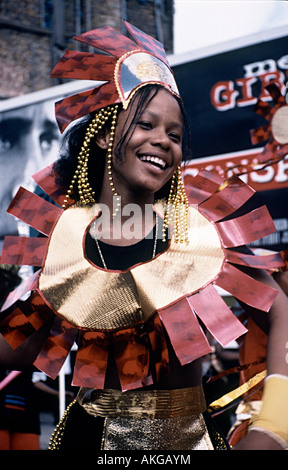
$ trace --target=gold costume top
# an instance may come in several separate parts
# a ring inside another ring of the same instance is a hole
[[[101,213],[99,205],[88,208],[73,206],[62,214],[51,235],[44,267],[39,277],[39,288],[46,300],[59,314],[77,327],[93,330],[113,330],[127,328],[148,320],[154,313],[182,298],[197,291],[216,277],[220,271],[225,258],[216,229],[194,208],[190,207],[190,243],[175,243],[173,237],[167,250],[149,261],[139,264],[124,272],[101,269],[91,263],[85,256],[85,235],[93,219]],[[160,212],[159,208],[156,204],[155,209]]]
[[[273,269],[283,264],[281,255],[255,256],[238,251],[238,247],[269,234],[276,230],[265,206],[233,219],[233,213],[252,197],[253,190],[235,176],[226,184],[221,177],[205,171],[199,172],[186,189],[190,204],[189,244],[176,243],[172,235],[168,248],[153,259],[136,265],[124,271],[106,270],[95,266],[87,257],[85,251],[85,239],[92,222],[100,215],[99,206],[83,207],[73,205],[64,211],[60,206],[64,196],[57,186],[50,168],[35,174],[34,179],[59,206],[21,188],[7,210],[42,233],[42,237],[6,237],[0,263],[36,266],[40,268],[33,275],[10,294],[2,308],[0,331],[12,347],[16,348],[47,321],[51,322],[50,334],[35,362],[35,366],[53,378],[57,376],[73,344],[77,339],[78,347],[73,377],[73,385],[99,389],[104,389],[108,353],[112,344],[122,390],[134,389],[153,383],[150,366],[153,361],[157,381],[162,370],[167,368],[169,363],[165,331],[181,364],[186,364],[209,353],[211,349],[203,330],[202,325],[224,346],[245,333],[246,329],[229,309],[219,293],[219,287],[245,303],[267,313],[278,292],[265,286],[238,268],[244,266],[263,269]],[[155,203],[155,210],[161,218],[163,214],[161,203]],[[26,300],[18,301],[27,291],[32,292]]]

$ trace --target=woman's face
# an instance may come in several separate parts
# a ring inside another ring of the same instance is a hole
[[[170,180],[182,159],[183,122],[181,109],[177,101],[169,91],[161,88],[149,103],[135,123],[135,127],[127,142],[124,146],[125,152],[120,161],[113,155],[113,179],[115,188],[118,194],[122,196],[126,193],[145,193],[153,194],[158,191]],[[121,137],[124,124],[126,129],[131,122],[135,112],[132,107],[132,112],[122,111],[119,115],[115,131],[114,144],[114,150]],[[138,99],[131,106],[136,108]],[[128,116],[128,122],[125,124]]]

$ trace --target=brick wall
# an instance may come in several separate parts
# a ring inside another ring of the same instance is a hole
[[[59,83],[59,81],[50,79],[49,75],[54,65],[66,49],[78,50],[85,50],[85,45],[73,41],[72,37],[88,30],[107,25],[115,28],[126,34],[121,21],[123,17],[133,24],[164,43],[167,52],[171,53],[173,49],[173,0],[103,0],[22,0],[18,3],[13,0],[0,0],[0,100],[43,89]]]

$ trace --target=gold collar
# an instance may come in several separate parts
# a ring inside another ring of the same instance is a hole
[[[39,288],[48,303],[61,316],[79,328],[94,330],[110,330],[130,327],[146,320],[158,310],[186,296],[195,292],[215,279],[221,270],[225,257],[216,228],[194,208],[190,207],[189,244],[175,242],[173,236],[167,250],[149,261],[137,265],[126,271],[105,270],[96,266],[85,257],[85,238],[92,221],[100,215],[100,208],[97,204],[91,207],[72,207],[63,212],[51,235],[45,265],[39,279]],[[155,211],[163,217],[163,208],[160,203],[155,205]]]

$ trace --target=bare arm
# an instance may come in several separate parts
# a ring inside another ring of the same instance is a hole
[[[278,296],[275,301],[271,310],[270,328],[267,355],[267,370],[268,374],[282,374],[288,377],[288,363],[287,359],[288,335],[288,298],[281,288]]]
[[[267,375],[280,374],[288,377],[288,362],[287,358],[288,348],[288,299],[286,293],[288,294],[288,273],[279,273],[276,278],[277,282],[264,271],[258,274],[257,279],[262,282],[278,290],[279,293],[273,304],[268,314],[248,308],[244,308],[262,328],[268,332],[267,361]],[[236,446],[236,450],[282,450],[283,448],[271,437],[259,431],[253,430]],[[274,400],[277,400],[277,395]]]
[[[267,313],[256,310],[248,306],[243,305],[246,311],[254,320],[268,335],[267,360],[267,374],[282,374],[288,376],[288,362],[286,356],[288,351],[287,347],[288,337],[288,298],[284,289],[285,285],[288,293],[288,272],[277,275],[277,281],[271,276],[264,271],[257,271],[258,272],[253,271],[253,277],[259,281],[278,290],[278,294],[268,314]],[[248,274],[252,272],[246,269],[245,272]],[[265,295],[265,287],[263,287],[263,295]],[[286,284],[283,283],[285,278]]]

